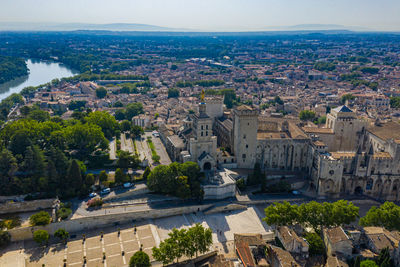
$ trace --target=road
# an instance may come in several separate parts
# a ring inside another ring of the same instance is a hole
[[[163,165],[169,165],[171,162],[170,158],[166,150],[164,145],[159,137],[157,137],[153,136],[151,132],[146,132],[145,134],[145,138],[149,137],[150,136],[155,147],[157,153],[160,157],[160,164]],[[151,154],[151,149],[150,152]]]

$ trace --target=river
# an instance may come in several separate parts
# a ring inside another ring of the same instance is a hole
[[[24,88],[30,86],[36,86],[47,83],[57,78],[70,77],[79,73],[71,69],[60,63],[34,60],[28,59],[26,62],[30,73],[26,76],[20,77],[16,79],[0,85],[0,101],[14,93],[18,93]]]

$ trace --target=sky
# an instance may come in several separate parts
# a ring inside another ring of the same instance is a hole
[[[94,23],[98,24],[117,23],[134,23],[147,24],[175,28],[181,28],[206,31],[231,31],[266,30],[270,28],[303,24],[334,24],[359,27],[380,31],[400,31],[400,0],[0,0],[0,22],[68,23]]]

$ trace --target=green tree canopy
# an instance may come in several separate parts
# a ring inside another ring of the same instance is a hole
[[[54,232],[54,236],[60,240],[62,241],[66,241],[69,237],[69,232],[68,232],[64,229],[62,228],[60,228]]]
[[[51,218],[48,212],[42,211],[41,211],[37,213],[32,215],[29,220],[30,220],[30,224],[33,226],[41,226],[49,224],[51,222]]]
[[[149,256],[144,252],[142,251],[138,251],[134,253],[134,254],[130,259],[129,263],[129,267],[150,267],[151,265]]]
[[[395,230],[400,231],[400,207],[392,202],[387,201],[379,207],[373,206],[367,213],[364,217],[360,218],[360,222],[359,222],[361,226],[378,226],[383,227],[389,230]]]
[[[305,121],[313,121],[316,115],[317,114],[313,111],[309,110],[304,110],[300,112],[299,116],[300,120]]]
[[[107,95],[107,91],[104,87],[100,87],[96,89],[96,94],[97,98],[105,98]]]
[[[34,241],[41,245],[46,244],[47,244],[48,241],[50,236],[46,230],[37,230],[33,233],[33,237]]]

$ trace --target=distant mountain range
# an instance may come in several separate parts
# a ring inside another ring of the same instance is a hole
[[[79,31],[83,30],[90,31],[132,31],[155,32],[207,32],[200,30],[172,28],[145,24],[127,23],[96,24],[78,23],[31,23],[17,22],[13,23],[9,22],[0,22],[0,31]],[[302,25],[286,26],[276,26],[278,27],[270,26],[261,28],[257,30],[249,31],[248,32],[279,31],[371,31],[371,29],[360,27],[350,27],[341,25],[329,24],[300,24]],[[237,32],[243,32],[242,30]]]
[[[80,30],[99,31],[188,31],[184,29],[178,29],[145,24],[122,23],[100,24],[72,23],[61,23],[63,24],[55,23],[14,23],[0,22],[0,30],[3,31],[76,31]]]

